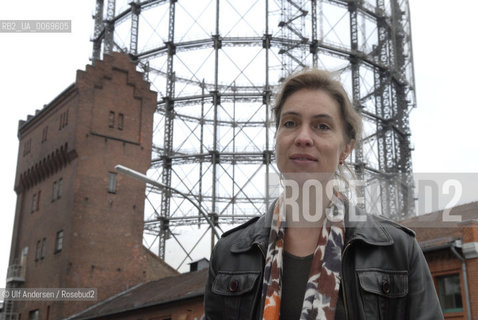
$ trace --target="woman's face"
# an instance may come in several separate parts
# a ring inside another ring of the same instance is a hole
[[[294,174],[305,174],[311,178],[311,173],[324,174],[328,177],[332,176],[336,169],[340,160],[344,160],[353,149],[353,142],[345,144],[344,127],[344,121],[341,116],[338,103],[324,90],[316,89],[301,89],[286,99],[280,114],[280,120],[276,138],[276,153],[278,169],[286,176],[293,178]]]

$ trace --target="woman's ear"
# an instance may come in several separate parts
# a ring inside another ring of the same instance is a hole
[[[347,143],[345,144],[344,149],[341,155],[341,159],[345,160],[350,154],[353,150],[355,145],[355,141],[356,140],[352,139]]]

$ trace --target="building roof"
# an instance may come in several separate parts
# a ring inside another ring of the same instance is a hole
[[[454,240],[461,238],[461,229],[466,222],[478,219],[478,202],[473,202],[454,207],[449,210],[446,209],[437,211],[431,213],[400,221],[401,224],[413,229],[416,233],[416,237],[423,249],[432,246],[441,246]]]
[[[203,296],[208,269],[195,272],[191,272],[165,278],[140,284],[96,304],[66,319],[68,320],[79,320],[94,319],[100,317],[159,305]]]
[[[28,115],[26,120],[19,120],[18,131],[18,135],[20,138],[20,133],[25,130],[28,126],[36,121],[56,106],[59,102],[63,100],[71,94],[76,91],[75,84],[76,83],[72,83],[66,88],[50,102],[46,104],[40,109],[35,110],[35,115]]]

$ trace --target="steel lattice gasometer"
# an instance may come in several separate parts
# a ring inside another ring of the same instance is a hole
[[[314,66],[336,72],[364,119],[364,135],[349,163],[364,184],[362,190],[367,211],[393,217],[402,217],[413,212],[413,195],[409,121],[408,114],[415,105],[415,96],[408,0],[314,0],[240,0],[147,0],[143,1],[97,0],[93,57],[99,60],[104,53],[115,51],[129,52],[158,94],[158,105],[154,126],[152,167],[148,175],[171,188],[148,187],[145,217],[145,243],[174,267],[184,270],[186,262],[209,255],[211,236],[210,226],[196,207],[174,190],[186,195],[197,204],[221,232],[254,216],[262,214],[277,192],[277,170],[274,165],[274,125],[270,110],[274,91],[284,77],[307,66]]]

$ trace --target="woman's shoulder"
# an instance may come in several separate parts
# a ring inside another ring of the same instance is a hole
[[[259,217],[255,217],[242,224],[231,229],[223,233],[221,237],[216,244],[215,247],[216,254],[224,254],[227,252],[234,253],[238,253],[246,251],[254,244],[258,239],[267,238],[266,232],[264,229],[264,216]]]
[[[264,237],[268,237],[269,232],[271,224],[273,210],[276,200],[274,200],[270,206],[265,214],[257,216],[252,218],[246,222],[227,231],[222,234],[220,241],[225,242],[230,242],[236,239],[252,238],[255,239]]]
[[[367,243],[383,246],[389,245],[396,243],[411,244],[415,239],[415,232],[397,222],[382,216],[368,214],[359,209],[352,214],[349,213],[345,222],[346,230],[346,237],[349,239],[360,239]]]
[[[245,229],[253,227],[253,225],[260,219],[260,215],[256,217],[252,218],[246,222],[229,230],[224,232],[221,237],[222,238],[228,237],[229,236],[233,234],[238,234],[245,230]]]
[[[216,244],[211,254],[211,268],[217,272],[225,272],[229,274],[232,272],[244,272],[252,270],[258,271],[262,268],[260,251],[266,251],[267,233],[262,226],[264,225],[262,221],[264,217],[256,217],[239,226],[232,229],[224,233]],[[252,254],[255,250],[257,254]],[[257,250],[258,246],[260,250]]]
[[[387,218],[382,216],[373,216],[374,219],[381,225],[394,231],[396,231],[400,233],[404,232],[406,234],[410,236],[415,237],[415,231],[403,225],[396,221]]]
[[[399,222],[383,216],[369,213],[362,209],[356,206],[347,204],[345,209],[347,210],[345,223],[354,226],[368,227],[367,226],[386,228],[393,230],[395,230],[400,233],[403,232],[411,236],[415,237],[415,232],[411,229],[399,223]]]

